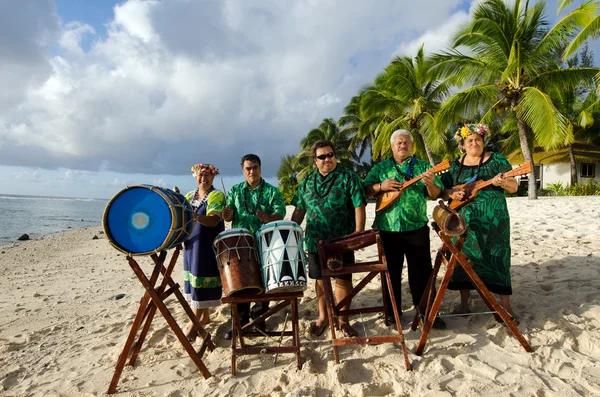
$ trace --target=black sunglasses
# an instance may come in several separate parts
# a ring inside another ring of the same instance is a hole
[[[329,153],[321,155],[316,156],[316,158],[320,160],[324,160],[328,158],[332,158],[336,155],[332,152],[329,152]]]

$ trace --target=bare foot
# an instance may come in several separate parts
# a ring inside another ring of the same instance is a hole
[[[453,308],[455,309],[450,313],[455,315],[466,314],[471,313],[469,306],[461,305],[456,306],[458,307]]]
[[[198,335],[198,333],[193,324],[194,323],[190,323],[186,328],[184,331],[184,334],[186,337],[190,342],[194,342],[196,339]]]

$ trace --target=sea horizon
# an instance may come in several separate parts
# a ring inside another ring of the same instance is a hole
[[[47,235],[70,230],[84,228],[92,226],[101,225],[104,209],[110,199],[77,197],[24,195],[0,193],[0,247],[18,242],[18,238],[24,234],[28,234],[30,239],[35,239]]]

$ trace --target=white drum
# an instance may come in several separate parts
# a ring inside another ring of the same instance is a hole
[[[261,262],[263,281],[266,293],[274,293],[304,291],[307,285],[307,260],[303,245],[303,232],[301,227],[293,221],[275,221],[263,225],[256,235],[257,246]]]

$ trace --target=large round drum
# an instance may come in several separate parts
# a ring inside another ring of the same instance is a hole
[[[253,295],[257,295],[263,292],[263,288],[260,265],[253,235],[247,229],[241,228],[236,228],[223,231],[216,237],[213,243],[213,247],[220,272],[224,296]]]
[[[303,245],[303,232],[301,227],[293,221],[275,221],[263,225],[257,233],[257,245],[261,259],[263,279],[266,293],[292,292],[305,290],[307,285],[306,270],[307,260]]]
[[[136,185],[127,187],[115,195],[106,206],[103,217],[103,227],[109,241],[116,249],[129,255],[148,255],[174,247],[186,240],[193,228],[193,212],[191,207],[184,196],[167,189],[149,185]]]

